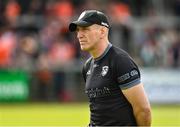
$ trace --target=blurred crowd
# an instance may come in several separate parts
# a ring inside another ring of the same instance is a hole
[[[84,61],[89,57],[89,54],[80,51],[78,41],[75,37],[76,35],[69,32],[68,27],[69,22],[77,18],[82,11],[86,9],[95,9],[103,11],[108,15],[111,25],[109,38],[113,44],[127,51],[135,60],[140,66],[151,67],[162,67],[175,68],[180,67],[180,0],[130,0],[0,0],[0,68],[5,69],[18,69],[26,71],[30,74],[30,82],[31,86],[30,89],[36,94],[32,94],[32,99],[43,100],[43,99],[50,100],[55,100],[68,101],[73,99],[73,95],[65,91],[67,75],[64,70],[69,71],[79,69]]]

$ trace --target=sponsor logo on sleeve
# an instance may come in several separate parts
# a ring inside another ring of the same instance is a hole
[[[138,71],[137,70],[133,70],[119,77],[118,78],[118,82],[120,83],[125,81],[131,78],[132,77],[137,76],[138,75]]]

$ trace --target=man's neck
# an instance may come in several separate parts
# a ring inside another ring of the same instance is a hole
[[[90,51],[90,53],[94,59],[100,57],[104,52],[108,46],[109,42],[107,39],[105,42],[102,42],[97,45],[94,49],[95,50]]]

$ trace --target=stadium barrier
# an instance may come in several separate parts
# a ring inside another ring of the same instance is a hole
[[[29,96],[28,76],[24,71],[16,70],[0,70],[0,102],[23,101],[27,101]]]

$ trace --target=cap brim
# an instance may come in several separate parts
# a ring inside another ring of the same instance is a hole
[[[93,24],[85,21],[75,21],[71,23],[70,23],[69,27],[69,31],[73,32],[76,31],[78,25],[79,26],[83,27],[87,27]]]

